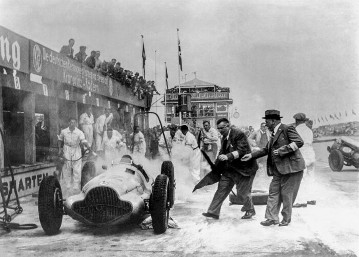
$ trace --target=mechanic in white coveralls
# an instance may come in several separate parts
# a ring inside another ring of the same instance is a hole
[[[90,147],[92,146],[94,134],[93,135],[94,129],[94,117],[92,112],[92,108],[93,107],[89,106],[84,113],[80,115],[79,122],[80,128],[83,132],[88,143]]]
[[[294,208],[303,207],[307,207],[307,204],[315,205],[316,201],[312,199],[306,199],[304,198],[314,194],[313,191],[315,189],[312,184],[313,180],[315,165],[315,154],[313,146],[313,133],[311,129],[306,125],[306,121],[308,121],[308,119],[304,113],[298,113],[293,116],[295,120],[296,126],[296,130],[303,140],[305,144],[299,149],[303,157],[305,162],[306,168],[303,173],[303,179],[296,199],[297,203],[293,205]]]
[[[85,146],[87,149],[91,149],[87,141],[86,141],[84,133],[76,127],[78,121],[74,118],[69,118],[69,127],[62,130],[58,138],[59,140],[58,144],[59,148],[59,156],[64,156],[65,160],[60,178],[61,183],[66,190],[63,194],[67,196],[74,194],[79,193],[81,189],[81,169],[82,159],[81,144]]]
[[[160,157],[163,161],[166,160],[170,160],[167,149],[165,139],[166,139],[168,147],[170,152],[172,151],[173,145],[176,141],[175,133],[176,135],[177,126],[173,124],[172,124],[168,126],[169,130],[168,131],[164,131],[164,134],[161,134],[159,141],[159,153]]]
[[[146,145],[145,138],[142,132],[140,131],[139,126],[135,126],[134,129],[134,134],[135,135],[131,134],[131,138],[133,138],[133,154],[138,156],[145,157],[146,149]]]
[[[192,177],[194,183],[196,184],[199,182],[200,178],[200,169],[201,153],[197,143],[197,141],[195,137],[189,130],[187,125],[182,125],[180,128],[181,133],[184,137],[181,136],[176,133],[179,137],[183,139],[182,143],[189,152],[189,170]]]
[[[102,143],[102,149],[104,150],[106,159],[109,160],[113,160],[117,159],[121,157],[121,151],[125,146],[125,145],[122,141],[122,137],[120,133],[119,132],[115,132],[111,127],[107,127],[107,131],[104,135]]]

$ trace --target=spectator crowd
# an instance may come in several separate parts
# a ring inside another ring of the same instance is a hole
[[[133,73],[133,71],[125,69],[121,67],[121,63],[116,58],[112,58],[109,62],[105,61],[101,61],[100,57],[102,52],[93,50],[87,58],[86,46],[79,46],[79,52],[74,55],[74,51],[73,47],[75,43],[75,39],[70,39],[68,44],[61,47],[60,53],[70,58],[75,60],[80,63],[87,66],[92,69],[98,72],[104,76],[108,76],[118,82],[122,85],[130,88],[133,94],[137,96],[139,100],[143,99],[147,96],[152,97],[154,93],[160,94],[157,90],[154,81],[147,81],[143,76],[139,76],[138,72]]]

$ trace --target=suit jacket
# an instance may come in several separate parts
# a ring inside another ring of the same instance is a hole
[[[305,163],[300,151],[299,152],[299,148],[303,146],[304,142],[293,126],[281,124],[273,138],[271,138],[267,145],[263,148],[251,154],[254,159],[267,155],[268,155],[267,162],[267,173],[269,176],[273,176],[273,169],[277,169],[280,174],[286,174],[293,173],[301,171],[305,169]],[[272,151],[279,149],[279,155],[274,155]]]
[[[258,167],[256,160],[252,159],[248,161],[241,161],[241,159],[246,153],[251,153],[251,149],[249,143],[245,134],[240,130],[235,128],[231,128],[229,135],[228,141],[225,150],[223,145],[224,139],[223,137],[222,142],[222,146],[219,155],[226,153],[228,160],[226,166],[229,169],[239,173],[245,176],[249,176],[253,174],[257,171]],[[217,158],[216,163],[220,165],[220,163]]]

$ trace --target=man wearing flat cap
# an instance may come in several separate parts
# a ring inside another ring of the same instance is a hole
[[[296,130],[303,140],[305,144],[299,149],[303,157],[305,162],[306,168],[303,173],[303,179],[302,186],[297,198],[298,202],[292,206],[295,208],[302,207],[307,207],[307,203],[308,204],[316,205],[316,201],[312,199],[308,199],[308,201],[304,201],[304,194],[308,194],[314,189],[310,185],[312,181],[313,177],[314,168],[315,162],[315,154],[312,143],[313,143],[313,133],[311,129],[305,124],[309,120],[304,113],[298,113],[293,116],[295,120]]]
[[[291,222],[292,210],[292,206],[296,198],[303,175],[303,171],[305,168],[305,163],[299,148],[303,146],[304,142],[294,127],[282,124],[279,110],[266,110],[264,118],[268,129],[272,132],[270,140],[266,146],[255,152],[242,156],[242,161],[248,161],[253,158],[256,159],[268,154],[267,163],[267,174],[273,177],[270,184],[266,210],[265,215],[266,220],[259,223],[264,226],[277,225],[282,226],[286,226]],[[283,205],[281,213],[283,217],[282,221],[279,223],[279,213],[281,204]]]

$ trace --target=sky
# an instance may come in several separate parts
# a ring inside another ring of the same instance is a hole
[[[279,109],[285,123],[292,123],[294,113],[303,112],[310,118],[316,120],[315,126],[325,124],[359,120],[359,52],[359,2],[355,0],[184,0],[177,1],[161,0],[108,0],[104,1],[82,0],[39,0],[35,1],[17,0],[0,0],[0,25],[57,51],[71,38],[75,39],[75,54],[80,45],[86,45],[88,54],[93,50],[101,50],[101,60],[108,60],[115,58],[127,69],[142,72],[142,45],[141,36],[143,34],[147,58],[146,65],[146,79],[156,81],[157,88],[163,95],[165,88],[165,61],[167,64],[170,88],[178,84],[177,27],[182,50],[183,71],[180,76],[181,83],[191,80],[196,72],[197,78],[224,87],[229,87],[231,91],[230,96],[233,100],[231,115],[236,109],[240,115],[238,119],[230,117],[232,123],[240,126],[251,125],[258,128],[266,109]],[[156,111],[163,117],[164,107],[159,103],[151,109]],[[328,117],[335,114],[341,119],[332,120]],[[328,121],[318,123],[317,119],[327,117]]]

